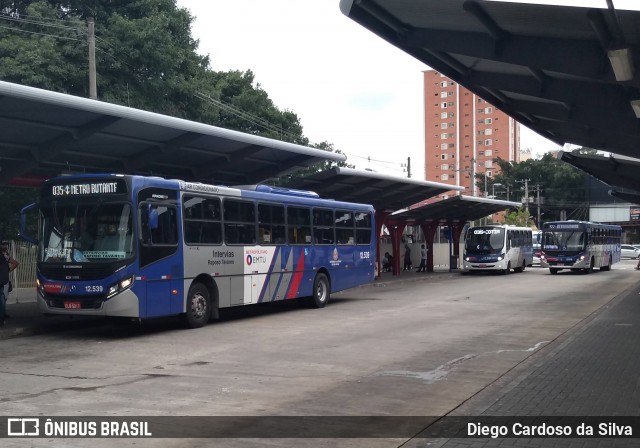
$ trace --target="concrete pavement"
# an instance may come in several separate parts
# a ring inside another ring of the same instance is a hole
[[[0,340],[23,336],[27,336],[65,330],[71,325],[75,326],[84,325],[101,325],[107,322],[104,318],[98,318],[78,316],[44,316],[38,309],[36,302],[36,293],[35,288],[20,288],[11,292],[7,303],[6,312],[10,317],[5,319],[5,325],[0,328]],[[383,273],[381,278],[370,284],[362,287],[382,287],[388,284],[395,284],[400,282],[421,281],[433,276],[454,275],[459,275],[457,271],[449,273],[448,269],[442,269],[432,273],[418,273],[414,270],[410,272],[401,272],[401,275],[395,276],[390,273]]]

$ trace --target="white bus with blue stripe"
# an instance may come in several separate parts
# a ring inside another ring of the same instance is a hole
[[[77,175],[51,179],[44,184],[39,202],[22,210],[22,232],[24,236],[28,211],[38,207],[41,221],[38,238],[24,237],[38,244],[37,282],[38,304],[43,313],[50,314],[117,316],[137,319],[181,315],[188,327],[201,327],[222,308],[306,297],[314,307],[324,307],[332,293],[374,281],[375,239],[373,206],[322,199],[315,193],[259,185],[234,188],[150,177],[122,175]]]
[[[463,273],[483,271],[497,271],[507,275],[512,271],[517,272],[524,272],[527,266],[531,266],[533,262],[533,252],[532,229],[527,227],[520,227],[508,225],[491,225],[475,227],[468,229],[465,240],[464,253],[462,267]]]

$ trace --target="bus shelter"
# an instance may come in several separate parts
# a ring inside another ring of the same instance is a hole
[[[38,186],[46,179],[65,173],[116,173],[150,175],[221,185],[236,185],[253,184],[305,168],[326,160],[338,162],[346,160],[344,155],[309,147],[261,137],[191,121],[118,105],[0,81],[0,185]]]
[[[600,2],[603,7],[580,7],[472,0],[340,0],[342,13],[396,47],[467,88],[529,128],[560,145],[569,143],[640,158],[638,123],[640,116],[640,74],[637,63],[640,58],[640,11],[616,9],[613,1]]]
[[[522,203],[469,196],[457,195],[438,201],[432,202],[422,206],[391,215],[387,219],[387,227],[391,229],[393,244],[395,253],[399,253],[401,238],[404,228],[408,225],[419,225],[424,235],[428,246],[427,271],[433,273],[433,242],[438,226],[444,225],[448,226],[448,238],[450,242],[450,261],[458,260],[459,256],[459,247],[460,237],[467,222],[477,220],[501,211],[509,209],[517,209],[521,207]],[[399,257],[396,261],[395,272],[399,272],[400,264]]]
[[[438,225],[447,224],[453,229],[452,236],[458,241],[465,223],[511,208],[520,208],[520,203],[483,198],[457,195],[443,199],[437,197],[452,191],[460,191],[464,188],[440,183],[384,175],[373,172],[336,167],[307,177],[294,179],[286,187],[316,191],[322,197],[346,201],[372,204],[376,211],[377,259],[379,271],[381,269],[380,256],[380,236],[383,224],[390,231],[393,254],[400,254],[402,235],[407,225],[420,225],[429,247],[428,256],[428,271],[433,272],[433,240]],[[394,256],[393,272],[397,275],[400,271],[400,257]],[[429,204],[415,208],[410,206],[432,199]],[[454,245],[457,256],[457,244]]]

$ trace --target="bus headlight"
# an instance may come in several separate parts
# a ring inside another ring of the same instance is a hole
[[[579,254],[578,259],[578,261],[583,261],[585,259],[585,255],[582,253],[583,254]]]
[[[43,297],[45,296],[45,292],[44,287],[41,281],[37,278],[36,279],[36,285],[37,291],[39,291]]]
[[[131,276],[116,283],[110,286],[107,294],[107,298],[110,298],[123,291],[130,288],[134,281],[134,277]]]
[[[506,254],[499,254],[501,255],[497,257],[498,262],[499,261],[502,261],[504,259],[505,255]]]

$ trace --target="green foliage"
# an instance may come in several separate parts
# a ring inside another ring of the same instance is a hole
[[[191,26],[194,19],[186,9],[178,8],[175,0],[0,0],[0,80],[85,97],[89,94],[87,19],[92,17],[95,21],[97,86],[99,100],[183,118],[248,133],[309,146],[298,116],[292,111],[279,109],[255,80],[252,70],[221,72],[211,70],[208,57],[197,54],[198,42],[191,36]],[[33,191],[0,187],[4,214],[0,219],[0,235],[5,238],[16,238],[19,208],[32,201]],[[326,162],[301,173],[306,174],[334,166],[335,162]],[[321,149],[338,152],[329,142],[314,145]],[[338,166],[350,166],[341,161]]]
[[[0,189],[0,204],[2,204],[2,213],[0,216],[0,240],[18,240],[18,234],[20,214],[20,210],[25,206],[36,201],[38,190],[31,188],[5,187]],[[28,230],[32,235],[36,234],[37,229],[33,228],[29,228]]]
[[[341,161],[337,162],[328,160],[320,163],[294,173],[283,176],[277,179],[273,183],[276,185],[280,185],[285,186],[294,179],[307,177],[316,173],[319,172],[328,170],[334,167],[354,168],[355,166],[347,163],[346,161]],[[333,144],[325,141],[318,144],[313,144],[310,146],[320,149],[338,154],[342,154],[342,151],[334,148]]]
[[[492,190],[493,185],[499,183],[501,187],[496,187],[496,196],[500,199],[506,199],[506,189],[509,188],[510,194],[509,200],[520,202],[525,196],[523,180],[528,179],[530,203],[529,208],[530,214],[537,218],[536,199],[536,185],[540,185],[541,197],[545,198],[540,210],[542,221],[560,220],[561,211],[565,211],[569,219],[575,219],[584,218],[584,214],[587,207],[585,185],[585,178],[586,174],[573,166],[562,161],[550,154],[546,154],[539,160],[530,159],[519,163],[512,163],[499,158],[495,160],[500,169],[500,173],[493,177],[488,179],[488,191]],[[540,223],[535,224],[540,228]]]
[[[510,211],[505,214],[504,224],[513,225],[526,227],[529,226],[529,214],[526,209],[521,208],[516,211]]]

